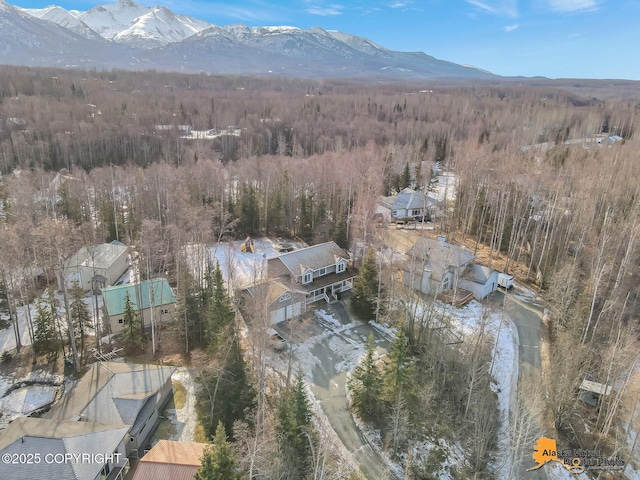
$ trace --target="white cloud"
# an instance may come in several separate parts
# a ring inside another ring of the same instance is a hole
[[[517,0],[467,0],[468,3],[480,10],[496,15],[512,17],[518,17]]]
[[[509,33],[515,30],[519,27],[519,24],[512,24],[514,25],[509,25],[504,27],[504,31],[507,33]]]
[[[317,5],[313,4],[308,6],[305,10],[306,12],[314,15],[325,16],[334,16],[341,15],[344,8],[344,6],[335,4],[327,5],[328,6],[321,5]]]
[[[389,7],[392,8],[402,8],[407,6],[411,4],[412,2],[412,0],[397,0],[390,4],[389,3]]]
[[[567,13],[576,12],[590,11],[594,10],[598,8],[598,0],[548,0],[550,5],[551,9],[559,12],[563,12]]]

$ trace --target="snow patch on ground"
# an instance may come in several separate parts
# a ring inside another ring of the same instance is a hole
[[[268,238],[253,239],[254,245],[254,252],[242,252],[241,247],[243,241],[223,242],[210,247],[209,253],[213,266],[217,261],[220,266],[225,282],[235,290],[249,287],[267,278],[267,261],[280,255],[278,251],[278,242]],[[288,241],[296,251],[308,246],[302,242]],[[199,262],[191,256],[190,265],[195,265]],[[204,273],[206,269],[202,266],[198,266],[200,272]]]
[[[197,418],[196,409],[196,383],[191,371],[184,367],[179,367],[174,372],[172,376],[172,380],[180,383],[186,389],[186,401],[184,406],[179,409],[171,409],[167,410],[168,420],[176,427],[176,434],[170,437],[169,440],[188,442],[193,442],[194,438]]]
[[[489,309],[477,300],[473,300],[462,308],[457,308],[451,305],[436,301],[434,305],[434,311],[436,318],[440,315],[447,318],[446,325],[463,338],[473,334],[481,328],[483,317],[485,318],[485,331],[493,337],[493,346],[492,353],[493,361],[490,367],[493,381],[490,388],[497,394],[500,422],[498,434],[498,450],[511,456],[510,439],[510,419],[509,412],[516,399],[516,389],[518,374],[518,349],[519,341],[516,327],[510,319],[499,311]],[[493,464],[498,479],[508,479],[511,459],[502,457],[500,462]],[[417,317],[421,318],[424,307],[420,304],[415,307]]]

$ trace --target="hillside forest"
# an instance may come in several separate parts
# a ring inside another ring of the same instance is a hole
[[[427,397],[453,438],[474,438],[466,446],[468,465],[458,478],[491,478],[486,453],[495,448],[495,438],[486,437],[479,423],[495,405],[478,401],[473,386],[479,366],[490,362],[490,349],[480,342],[459,351],[421,334],[402,310],[409,295],[398,286],[397,268],[365,253],[392,247],[375,212],[378,199],[408,187],[429,192],[443,171],[456,178],[451,191],[445,191],[441,215],[433,220],[436,231],[455,244],[470,244],[487,253],[489,266],[511,274],[545,300],[550,371],[544,378],[544,393],[535,405],[520,406],[521,426],[533,420],[576,448],[602,448],[623,457],[628,426],[637,403],[638,333],[640,313],[640,139],[635,132],[640,116],[640,89],[636,83],[546,82],[379,84],[145,72],[56,70],[1,66],[0,71],[0,287],[9,306],[35,298],[46,285],[54,285],[56,267],[81,245],[118,240],[136,247],[143,277],[166,276],[193,318],[199,318],[200,293],[207,287],[188,274],[188,246],[263,235],[299,239],[311,245],[332,240],[355,254],[355,264],[375,278],[375,308],[369,312],[403,331],[394,347],[397,361],[410,355],[419,368],[407,369],[395,390],[379,392],[384,411],[361,410],[362,420],[390,432],[400,419],[414,425]],[[249,365],[246,407],[254,410],[234,436],[233,420],[222,420],[230,440],[254,438],[262,413],[272,407],[262,395],[264,379],[255,362]],[[239,356],[237,341],[224,348],[198,324],[184,332],[186,349],[214,349],[220,366]],[[618,387],[587,415],[578,397],[578,385],[587,377]],[[293,373],[282,403],[304,411],[299,424],[310,424],[304,389]],[[297,445],[292,437],[282,464],[313,475],[311,463],[297,463],[295,448],[310,456],[306,445]],[[386,447],[396,456],[412,438],[409,427],[401,437],[391,434]],[[273,422],[288,426],[287,410],[272,409]],[[432,478],[426,468],[415,465],[412,478]],[[186,125],[194,132],[216,132],[210,136],[184,135]],[[209,417],[208,434],[214,436],[217,424]],[[428,385],[430,390],[410,390],[409,385]],[[248,452],[238,447],[238,458],[252,458]],[[470,371],[456,382],[452,372]],[[525,426],[527,440],[538,430]],[[522,459],[531,453],[519,444]]]

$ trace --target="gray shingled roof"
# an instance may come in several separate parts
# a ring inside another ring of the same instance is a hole
[[[1,479],[6,480],[44,479],[69,480],[80,480],[97,478],[103,466],[97,463],[79,462],[47,463],[44,459],[45,454],[63,454],[67,453],[78,454],[84,453],[93,454],[112,454],[130,429],[127,425],[113,425],[65,420],[61,421],[39,418],[22,417],[12,422],[0,436],[0,454],[39,454],[42,461],[38,464],[21,465],[3,464],[1,470]]]
[[[472,264],[470,268],[466,271],[462,278],[478,284],[485,285],[495,270],[491,268],[484,266],[476,264]]]
[[[65,397],[58,402],[47,415],[48,418],[69,419],[80,416],[87,421],[111,424],[115,423],[133,426],[138,417],[148,403],[160,400],[155,394],[173,374],[174,367],[145,364],[131,364],[115,362],[94,363],[91,368]]]
[[[437,202],[422,192],[408,188],[404,188],[398,195],[392,206],[392,210],[405,209],[423,209],[436,203]]]
[[[436,280],[442,279],[445,272],[451,267],[458,269],[470,263],[475,257],[468,251],[460,247],[454,246],[441,239],[432,239],[423,237],[418,239],[414,245],[407,253],[410,260],[405,268],[406,269],[412,265],[415,267],[417,263],[421,263],[425,269],[430,269],[432,273],[432,277]]]
[[[94,267],[97,269],[107,269],[122,255],[129,249],[124,245],[110,244],[101,244],[90,246],[84,246],[70,258],[66,263],[66,268],[71,268],[79,266]]]
[[[349,256],[333,241],[283,254],[277,257],[293,275],[297,276],[301,275],[308,269],[314,270],[337,263],[341,259],[349,260]]]

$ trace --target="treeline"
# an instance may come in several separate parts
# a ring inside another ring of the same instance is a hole
[[[344,81],[262,80],[254,78],[116,71],[108,72],[2,67],[0,71],[0,171],[7,173],[16,168],[37,168],[48,170],[81,168],[87,171],[102,166],[132,164],[144,167],[154,162],[189,163],[204,159],[231,161],[263,155],[283,155],[302,158],[334,151],[359,149],[372,142],[381,147],[393,144],[414,150],[414,160],[440,160],[448,155],[436,149],[444,141],[453,152],[458,142],[490,141],[492,148],[500,150],[515,142],[521,145],[583,137],[596,133],[605,132],[632,138],[638,104],[613,100],[582,99],[574,93],[555,88],[517,86],[361,85]],[[215,140],[187,140],[179,137],[177,125],[191,125],[195,130],[224,129],[231,125],[241,129],[241,137],[225,136]],[[174,130],[157,130],[156,125],[173,125]]]

